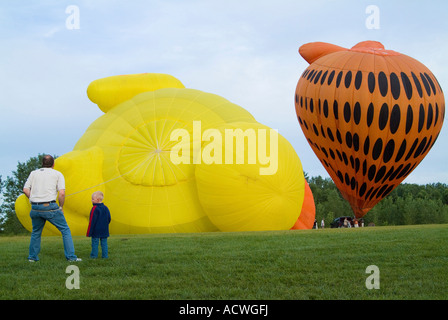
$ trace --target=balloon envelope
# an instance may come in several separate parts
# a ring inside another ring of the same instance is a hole
[[[292,230],[299,229],[312,229],[315,219],[315,215],[316,211],[314,199],[311,189],[305,179],[305,188],[304,199],[300,214],[296,222],[292,228]]]
[[[192,89],[167,88],[140,94],[112,109],[93,123],[75,146],[74,150],[86,152],[94,147],[102,150],[102,163],[96,164],[102,178],[98,181],[93,180],[83,183],[87,186],[102,184],[105,195],[105,201],[113,214],[111,229],[114,233],[179,232],[195,232],[216,230],[202,209],[198,199],[194,174],[193,152],[191,151],[186,163],[173,164],[171,151],[179,142],[170,135],[178,129],[186,133],[186,150],[190,151],[194,145],[195,136],[210,127],[215,127],[234,120],[255,121],[247,111],[219,96]],[[60,170],[67,175],[80,171],[78,167],[73,166]],[[194,132],[195,120],[200,124],[199,132]],[[67,205],[72,203],[69,198]]]
[[[89,221],[92,193],[99,190],[104,193],[104,203],[110,210],[112,218],[110,225],[110,234],[231,231],[270,230],[289,230],[299,216],[304,196],[304,179],[300,160],[289,142],[276,131],[257,123],[253,116],[244,109],[219,96],[197,90],[184,88],[183,84],[172,76],[158,74],[142,74],[110,77],[93,81],[88,89],[88,96],[105,113],[90,125],[71,151],[57,158],[54,167],[64,174],[66,182],[66,195],[64,214],[73,235],[85,235]],[[16,200],[16,212],[20,222],[31,231],[30,208],[28,199],[23,195]],[[219,138],[226,138],[227,128],[244,134],[231,148],[220,149],[227,144],[217,145]],[[50,224],[46,224],[43,235],[53,235],[61,234]],[[219,152],[227,159],[228,151],[231,162],[213,163]],[[244,144],[245,139],[256,138],[256,144]],[[251,130],[256,130],[253,136],[243,136]]]
[[[109,207],[112,217],[110,231],[114,234],[143,233],[194,232],[216,231],[217,227],[212,224],[200,205],[196,187],[193,153],[193,147],[204,130],[235,121],[256,122],[252,115],[244,109],[219,96],[194,89],[178,88],[165,88],[139,93],[133,97],[122,102],[128,96],[130,88],[117,86],[117,77],[112,77],[102,81],[95,82],[95,92],[100,100],[102,93],[112,92],[116,100],[109,101],[108,107],[103,108],[106,113],[93,122],[76,144],[72,151],[57,158],[55,162],[55,168],[64,174],[66,182],[66,199],[64,207],[64,213],[73,235],[85,235],[91,207],[91,194],[98,189],[104,193],[104,204]],[[172,149],[182,143],[188,145],[182,151],[190,151],[187,163],[172,163]],[[24,203],[23,199],[17,199],[17,215],[21,217],[24,225],[30,227],[29,204]],[[186,134],[182,141],[176,136],[171,136],[177,129]],[[138,81],[131,76],[125,76],[126,81]],[[148,90],[146,85],[134,92],[141,90]],[[195,123],[200,131],[195,132]],[[101,83],[105,88],[98,87]]]
[[[362,217],[411,173],[427,154],[435,142],[441,129],[445,113],[445,104],[443,92],[437,80],[430,70],[415,59],[391,50],[386,50],[381,43],[373,41],[360,42],[350,49],[320,42],[305,44],[298,51],[311,64],[303,73],[298,82],[295,97],[295,108],[301,128],[311,147],[333,180],[343,196],[350,204],[357,218]]]

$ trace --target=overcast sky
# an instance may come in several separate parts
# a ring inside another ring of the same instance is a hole
[[[108,76],[148,72],[165,73],[175,76],[187,87],[217,94],[246,109],[261,123],[278,130],[294,147],[301,160],[305,172],[312,176],[329,177],[306,141],[298,123],[294,107],[294,94],[299,77],[308,65],[298,53],[298,48],[307,42],[322,41],[349,48],[357,43],[366,40],[381,41],[386,48],[411,56],[424,64],[434,73],[443,89],[448,93],[448,0],[431,1],[324,0],[320,1],[284,0],[267,1],[261,0],[131,0],[127,1],[101,0],[70,1],[52,0],[31,1],[1,0],[0,5],[0,135],[0,175],[6,178],[16,168],[18,161],[22,162],[40,153],[62,155],[72,150],[77,141],[93,121],[103,114],[87,97],[86,90],[91,81]],[[448,138],[445,124],[436,143],[427,156],[404,182],[423,184],[437,182],[448,183]],[[372,12],[366,13],[368,5],[375,5],[379,10],[378,29],[367,28],[365,24]],[[71,18],[76,18],[70,6],[74,6],[79,12],[79,25]]]

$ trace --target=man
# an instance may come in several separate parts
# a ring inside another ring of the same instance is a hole
[[[49,155],[44,155],[42,162],[42,168],[33,171],[29,176],[24,186],[23,191],[30,200],[32,207],[30,214],[32,221],[32,232],[30,241],[28,261],[33,262],[38,261],[38,255],[40,251],[41,243],[41,233],[47,220],[51,223],[61,232],[63,240],[65,257],[70,261],[82,261],[75,254],[73,242],[70,229],[65,219],[62,208],[65,200],[65,180],[63,174],[54,169],[54,161],[53,157]],[[57,197],[59,205],[55,202]]]

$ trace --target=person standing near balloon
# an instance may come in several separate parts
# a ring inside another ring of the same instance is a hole
[[[107,206],[102,203],[104,196],[101,191],[97,191],[92,194],[92,202],[93,206],[91,210],[88,229],[87,232],[87,236],[92,238],[91,241],[92,251],[89,257],[94,259],[98,257],[98,248],[99,242],[101,242],[102,258],[108,258],[108,248],[107,239],[109,236],[109,226],[111,219],[110,211]]]
[[[38,255],[41,247],[41,234],[47,220],[51,223],[61,232],[63,240],[65,257],[69,261],[83,261],[75,255],[75,251],[70,229],[67,223],[62,209],[65,199],[65,180],[63,174],[54,169],[54,158],[49,155],[44,155],[42,162],[42,168],[32,171],[29,176],[24,186],[23,191],[29,199],[31,203],[31,208],[30,215],[32,222],[32,230],[29,249],[29,255],[28,260],[31,262],[39,261]],[[55,202],[57,197],[59,205]]]

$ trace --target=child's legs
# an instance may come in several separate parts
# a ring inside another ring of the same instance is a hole
[[[96,238],[92,237],[91,240],[91,244],[92,250],[90,256],[90,258],[97,258],[98,256],[98,250],[99,238]]]
[[[100,238],[101,242],[102,256],[102,258],[108,258],[108,249],[107,238]]]

